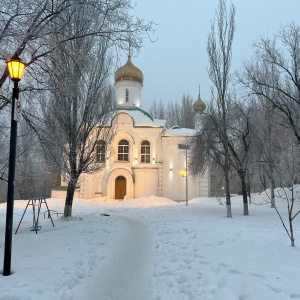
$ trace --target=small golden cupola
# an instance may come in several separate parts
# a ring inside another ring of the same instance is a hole
[[[199,113],[203,113],[206,108],[206,105],[202,100],[200,96],[200,84],[199,86],[199,93],[197,101],[193,104],[193,109],[197,114],[197,112]]]
[[[131,56],[129,54],[128,59],[125,65],[121,67],[116,70],[114,78],[116,83],[120,81],[127,80],[137,81],[138,82],[143,83],[144,77],[142,71],[138,68],[134,66],[131,60]]]
[[[204,115],[204,110],[206,109],[206,105],[202,100],[200,96],[200,84],[199,87],[199,93],[197,101],[193,104],[193,110],[195,111],[195,115],[194,120],[195,129],[199,131],[202,127],[202,123]]]

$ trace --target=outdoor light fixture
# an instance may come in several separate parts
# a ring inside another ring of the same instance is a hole
[[[9,73],[9,75],[12,81],[17,82],[19,82],[22,78],[26,65],[18,56],[13,56],[13,57],[7,60],[6,62]]]
[[[186,176],[186,170],[182,169],[180,172],[180,175],[185,178]]]
[[[10,146],[9,157],[8,180],[7,202],[6,223],[4,255],[3,275],[8,277],[11,273],[11,260],[12,240],[14,197],[15,166],[16,154],[17,127],[17,123],[20,119],[21,113],[21,108],[19,100],[19,90],[18,83],[22,78],[26,65],[19,57],[16,55],[6,61],[7,67],[9,74],[10,78],[14,83],[13,91],[12,96],[11,123]]]
[[[186,184],[186,205],[188,205],[188,165],[187,156],[188,158],[187,152],[189,148],[190,150],[190,146],[187,144],[178,144],[178,149],[181,150],[185,150],[186,154],[186,168],[185,170],[181,170],[180,173],[183,178],[185,178]]]

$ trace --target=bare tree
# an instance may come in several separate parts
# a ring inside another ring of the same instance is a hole
[[[224,0],[220,0],[218,8],[216,12],[216,21],[213,22],[211,26],[211,31],[208,37],[207,48],[210,63],[209,68],[209,76],[213,83],[216,90],[216,95],[212,94],[214,98],[215,96],[218,109],[218,113],[221,117],[222,121],[221,125],[222,131],[222,140],[221,140],[224,150],[224,163],[225,185],[226,199],[227,215],[228,219],[232,217],[230,195],[229,168],[229,153],[227,127],[227,112],[228,91],[230,80],[230,71],[232,52],[232,46],[235,28],[235,9],[234,5],[231,5],[229,13],[227,12],[226,1]],[[217,35],[216,32],[216,27],[217,29]]]
[[[153,30],[153,23],[144,21],[133,15],[134,7],[129,0],[113,0],[109,1],[89,0],[85,1],[73,0],[42,0],[24,0],[20,6],[20,1],[16,0],[9,1],[5,0],[1,3],[0,16],[0,59],[5,60],[14,54],[21,55],[27,64],[25,77],[21,83],[22,102],[27,101],[27,106],[23,113],[26,120],[38,135],[45,146],[49,142],[45,153],[52,153],[53,160],[63,154],[54,142],[54,135],[50,133],[50,127],[61,117],[61,121],[67,122],[71,120],[80,119],[79,115],[84,116],[81,121],[86,124],[90,122],[96,123],[95,119],[79,104],[77,109],[83,109],[76,114],[76,103],[75,99],[68,107],[67,100],[63,105],[68,113],[73,112],[73,117],[63,119],[63,111],[59,111],[52,122],[47,118],[53,109],[50,104],[58,104],[57,98],[51,103],[47,101],[52,97],[59,96],[62,104],[64,97],[70,99],[73,95],[79,95],[79,86],[82,93],[86,93],[86,97],[90,99],[98,97],[98,105],[95,114],[101,115],[96,122],[104,121],[100,111],[108,111],[112,101],[113,93],[105,80],[112,63],[102,58],[100,52],[109,49],[113,51],[127,47],[129,36],[132,49],[138,49],[141,45],[144,37],[149,37],[149,33]],[[11,90],[7,79],[8,74],[3,63],[0,69],[0,124],[4,124],[10,100]],[[85,47],[93,39],[105,41],[101,51],[94,44],[85,53],[77,54],[81,44]],[[91,72],[95,72],[95,68],[103,68],[100,77],[87,76],[87,70],[81,67],[88,62]],[[0,168],[0,179],[5,182],[6,172],[6,158]],[[74,121],[73,130],[78,125],[77,129],[81,134],[83,125]],[[66,145],[67,141],[65,137],[56,140]],[[95,134],[96,130],[86,129],[86,132]],[[65,72],[60,73],[61,69],[70,70],[69,74]],[[95,94],[91,86],[92,80],[94,84]],[[75,137],[71,143],[74,147],[76,141]],[[61,167],[61,162],[57,159],[57,166]],[[79,171],[90,169],[86,166]],[[95,107],[91,100],[91,109]],[[78,96],[78,104],[82,99]],[[78,131],[74,134],[78,137]],[[40,111],[45,113],[41,116]],[[85,92],[81,90],[85,87]]]
[[[230,116],[230,120],[227,125],[229,134],[228,145],[230,154],[229,159],[231,165],[237,173],[241,183],[241,187],[243,198],[244,215],[249,215],[247,191],[247,174],[249,174],[249,168],[251,161],[251,151],[253,136],[253,122],[251,105],[247,107],[245,103],[236,101],[236,102],[231,104],[229,116]]]
[[[0,12],[0,59],[4,61],[15,54],[22,57],[27,63],[27,75],[29,79],[23,89],[42,88],[47,81],[45,78],[45,72],[48,68],[44,66],[53,58],[50,54],[69,41],[79,39],[90,36],[98,36],[104,37],[110,40],[112,46],[118,48],[124,48],[127,43],[126,38],[130,33],[131,45],[132,48],[139,48],[142,43],[143,37],[147,36],[153,28],[153,22],[145,22],[141,19],[132,15],[133,7],[130,0],[112,0],[108,1],[96,0],[78,1],[80,0],[25,0],[21,2],[18,0],[2,0]],[[68,33],[64,30],[68,25],[72,23],[77,11],[88,11],[88,14],[82,16],[92,26],[83,32],[79,30],[74,30]],[[8,78],[8,74],[3,63],[0,72],[0,86],[1,90],[0,101],[0,111],[6,107],[10,102],[10,98],[3,87]]]
[[[193,102],[194,104],[193,98],[189,95],[184,94],[182,98],[181,103],[175,102],[171,102],[167,103],[166,108],[163,103],[161,99],[158,104],[155,99],[151,106],[149,111],[151,115],[155,118],[160,119],[165,119],[167,127],[179,126],[183,128],[194,128],[194,119],[195,113],[193,110]]]
[[[277,207],[277,203],[274,203],[274,207],[290,240],[292,248],[295,246],[295,241],[293,223],[296,216],[300,213],[299,209],[294,213],[296,201],[299,201],[297,194],[297,188],[299,191],[299,185],[294,185],[298,180],[300,172],[299,165],[300,167],[299,154],[299,147],[294,147],[294,140],[288,142],[289,133],[286,138],[284,138],[281,144],[283,149],[282,155],[278,158],[277,162],[277,166],[274,171],[277,175],[280,188],[276,189],[276,193],[277,202],[281,200],[282,201],[286,202],[287,214],[288,221],[285,220],[284,213]],[[271,195],[267,196],[271,199]]]
[[[293,22],[283,27],[278,35],[273,38],[263,38],[254,45],[256,51],[252,61],[244,64],[244,71],[239,78],[242,83],[253,93],[262,97],[272,105],[272,107],[281,112],[280,118],[276,121],[284,126],[289,125],[300,144],[300,27]]]
[[[184,94],[181,101],[181,119],[180,126],[183,128],[194,128],[194,123],[195,113],[193,110],[193,105],[195,101],[190,95],[186,94]]]
[[[190,172],[194,175],[203,174],[213,161],[219,166],[223,167],[224,165],[222,155],[223,157],[221,143],[218,132],[220,127],[219,121],[216,117],[215,109],[211,102],[207,108],[207,112],[202,120],[202,125],[196,136],[188,140],[191,146],[190,157],[190,162],[189,166]]]
[[[51,89],[49,93],[44,93],[45,98],[40,100],[43,114],[39,123],[40,129],[38,133],[41,141],[45,148],[45,153],[59,165],[66,178],[68,183],[64,214],[65,218],[71,216],[75,188],[81,173],[90,173],[98,171],[105,165],[105,160],[96,161],[96,148],[99,141],[103,142],[106,147],[110,142],[114,133],[110,120],[114,106],[113,95],[113,90],[109,83],[109,73],[111,65],[110,44],[110,39],[105,37],[97,37],[85,36],[84,38],[71,40],[60,47],[59,51],[53,52],[52,64],[48,67],[52,69],[49,85]],[[86,19],[88,11],[79,9],[73,14],[74,22],[64,28],[66,35],[70,35],[72,31],[86,33],[92,25]],[[32,123],[36,120],[31,118]]]
[[[264,175],[265,173],[269,179],[270,183],[271,199],[271,207],[274,208],[275,206],[275,197],[274,193],[275,187],[275,180],[274,167],[276,159],[281,153],[280,148],[279,150],[277,140],[280,136],[280,126],[274,121],[279,117],[276,112],[271,103],[267,101],[261,96],[257,96],[260,107],[261,116],[256,119],[256,128],[257,138],[260,143],[260,152],[258,153],[257,160]],[[265,189],[266,187],[266,179],[263,179]]]
[[[251,104],[247,105],[243,102],[237,100],[234,102],[227,103],[228,113],[227,129],[228,137],[228,149],[229,155],[228,159],[231,167],[229,171],[230,178],[235,178],[235,174],[237,174],[241,187],[243,198],[244,215],[249,215],[247,192],[247,175],[249,175],[250,165],[253,160],[252,150],[253,130],[252,121],[253,121]],[[219,115],[217,105],[213,105],[214,102],[208,106],[208,112],[203,115],[201,128],[195,138],[190,139],[192,147],[192,154],[190,166],[193,174],[195,175],[202,172],[209,167],[209,163],[223,170],[223,177],[225,173],[225,154],[223,140],[222,117]]]
[[[244,64],[244,71],[239,75],[239,79],[249,91],[257,96],[259,101],[264,105],[265,116],[264,120],[265,124],[262,128],[265,128],[264,137],[264,141],[269,141],[264,143],[264,148],[259,159],[263,171],[270,180],[271,188],[271,206],[275,206],[275,197],[274,193],[275,185],[274,170],[276,165],[275,161],[282,152],[278,147],[278,125],[283,128],[290,128],[300,144],[300,77],[300,27],[292,21],[289,25],[283,26],[278,35],[271,38],[262,38],[254,44],[255,54],[252,60]]]
[[[174,126],[180,126],[181,120],[181,108],[179,103],[177,102],[170,102],[167,104],[166,113],[166,125],[169,129],[170,128]]]
[[[29,199],[33,197],[49,197],[51,188],[55,185],[55,175],[58,171],[54,169],[52,163],[44,157],[40,144],[34,131],[24,119],[20,124],[21,129],[18,138],[19,142],[17,151],[18,155],[16,161],[17,167],[15,187],[17,195],[22,199]]]
[[[23,113],[26,120],[31,119],[31,115],[38,117],[39,99],[45,99],[43,92],[50,89],[49,78],[56,76],[53,66],[57,68],[64,67],[55,59],[60,56],[55,54],[60,52],[68,43],[76,40],[80,42],[86,38],[105,38],[111,50],[117,55],[119,49],[124,49],[128,44],[128,36],[130,36],[131,48],[137,49],[141,46],[143,39],[153,31],[153,23],[144,21],[134,15],[134,7],[129,0],[113,0],[109,1],[89,0],[85,1],[73,0],[25,0],[21,2],[17,0],[2,0],[0,11],[0,58],[3,62],[0,66],[0,127],[1,132],[0,145],[3,160],[0,158],[0,181],[6,181],[8,149],[4,149],[7,144],[6,140],[9,130],[6,125],[11,99],[11,87],[4,61],[15,54],[22,57],[27,63],[25,75],[20,84],[20,95],[24,109]],[[65,29],[73,25],[78,11],[82,11],[82,21],[88,24],[83,32],[80,27],[74,26],[72,31]]]
[[[165,119],[166,110],[162,101],[161,99],[157,104],[157,102],[155,99],[150,107],[149,112],[152,117],[156,119]]]

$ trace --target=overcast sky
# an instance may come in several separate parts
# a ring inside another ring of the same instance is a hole
[[[147,111],[154,99],[166,102],[173,101],[180,101],[184,94],[190,94],[196,101],[198,94],[198,86],[201,85],[201,96],[204,101],[208,101],[210,97],[210,88],[212,84],[208,77],[208,57],[206,49],[207,37],[210,31],[211,20],[215,17],[215,13],[219,0],[188,0],[184,1],[174,0],[132,0],[136,4],[135,13],[146,20],[152,20],[158,24],[152,38],[157,40],[154,44],[145,39],[144,46],[138,54],[134,53],[132,61],[144,73],[144,87],[142,91],[142,108]],[[249,59],[253,53],[252,44],[261,36],[272,35],[278,32],[281,26],[287,24],[292,20],[299,24],[300,12],[300,0],[232,0],[236,8],[236,27],[233,50],[233,61],[232,70],[239,69],[243,58]],[[126,61],[126,56],[124,56],[122,66]],[[227,1],[229,5],[232,1]]]

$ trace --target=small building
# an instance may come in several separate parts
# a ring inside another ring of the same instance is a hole
[[[115,88],[117,109],[113,118],[117,123],[117,130],[111,145],[103,145],[100,140],[97,149],[97,159],[101,162],[105,162],[105,167],[96,174],[81,174],[78,184],[80,187],[75,196],[82,198],[125,199],[153,196],[164,197],[175,200],[186,200],[186,178],[181,175],[180,171],[186,169],[186,156],[188,150],[179,149],[178,144],[185,144],[187,138],[195,135],[196,130],[183,128],[176,126],[169,129],[165,126],[166,121],[155,119],[148,113],[141,109],[141,97],[144,79],[142,71],[133,65],[129,55],[127,63],[115,72]],[[209,175],[207,171],[202,177],[193,177],[188,174],[188,199],[209,195]],[[205,104],[200,104],[200,109],[205,109]],[[111,148],[109,155],[104,151]],[[198,99],[195,104],[199,107]],[[54,190],[51,196],[55,197]]]

